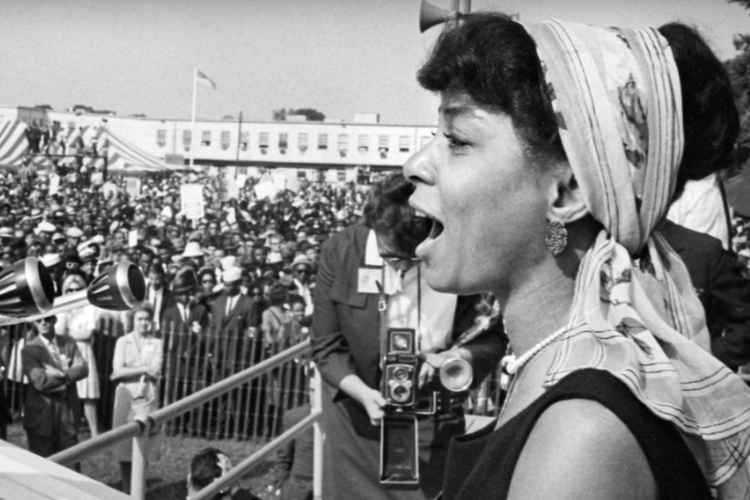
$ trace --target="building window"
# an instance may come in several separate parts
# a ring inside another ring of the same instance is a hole
[[[308,146],[308,134],[306,133],[299,133],[298,138],[298,146],[301,151],[303,151],[307,150]]]
[[[186,151],[190,149],[191,145],[191,131],[189,130],[184,130],[183,133],[183,144],[184,148]]]
[[[341,151],[346,151],[348,148],[348,134],[339,134],[338,139],[338,150]]]
[[[249,145],[249,132],[241,132],[240,137],[240,148],[242,151],[246,151],[248,149]]]
[[[283,150],[288,148],[288,133],[280,133],[279,136],[279,148]]]
[[[431,139],[431,136],[421,136],[420,139],[419,145],[419,149],[423,149],[429,143]]]
[[[402,152],[409,152],[410,150],[410,137],[407,135],[402,135],[399,139],[399,151]]]
[[[318,149],[321,150],[326,150],[328,147],[328,135],[326,134],[319,134],[318,137]]]
[[[369,147],[369,136],[365,134],[362,134],[358,135],[358,151],[361,152],[367,152]]]
[[[229,148],[230,144],[230,132],[228,131],[222,131],[220,136],[221,140],[221,148],[225,150]]]
[[[157,130],[157,142],[158,146],[163,147],[166,145],[166,130],[164,129],[161,129]]]
[[[269,145],[269,133],[267,132],[261,132],[259,136],[259,147],[262,149],[267,149]]]
[[[383,153],[387,153],[389,150],[389,136],[387,135],[380,135],[379,138],[378,142],[378,146],[379,152]]]
[[[201,146],[203,146],[207,147],[211,145],[211,132],[209,131],[202,131],[201,138]]]

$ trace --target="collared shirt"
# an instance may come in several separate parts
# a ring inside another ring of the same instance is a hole
[[[438,292],[429,287],[425,278],[416,265],[403,274],[386,263],[384,288],[388,298],[386,313],[389,328],[412,328],[417,331],[418,347],[419,352],[433,352],[448,348],[451,344],[457,296]],[[368,236],[365,253],[365,265],[383,267],[384,260],[380,257],[376,234],[372,229]],[[421,280],[421,288],[417,282]]]
[[[57,345],[55,337],[50,342],[45,336],[40,334],[39,336],[46,347],[50,353],[58,368],[65,369],[63,357]]]

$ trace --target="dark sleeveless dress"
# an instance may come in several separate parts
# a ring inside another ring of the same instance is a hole
[[[640,402],[624,384],[608,372],[591,369],[584,369],[572,373],[561,380],[524,410],[495,431],[493,424],[475,433],[456,438],[451,442],[441,500],[493,499],[500,500],[507,497],[514,471],[523,448],[537,420],[548,407],[561,400],[584,399],[596,401],[614,413],[628,428],[637,440],[647,459],[655,480],[659,499],[673,500],[712,499],[709,487],[698,465],[675,427],[654,415]]]

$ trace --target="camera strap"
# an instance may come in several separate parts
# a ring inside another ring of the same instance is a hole
[[[386,268],[387,264],[384,259],[381,269],[381,278],[380,282],[376,282],[379,292],[378,306],[379,316],[380,352],[380,362],[382,371],[383,355],[388,349],[388,341],[387,296],[385,292],[385,284]],[[416,330],[417,334],[417,342],[416,351],[421,352],[421,265],[417,262],[417,326]]]

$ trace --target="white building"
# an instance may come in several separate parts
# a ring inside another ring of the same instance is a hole
[[[52,135],[70,145],[80,136],[84,145],[88,145],[102,126],[144,152],[169,164],[188,163],[192,142],[194,149],[194,164],[199,165],[232,165],[247,166],[343,169],[347,167],[362,166],[374,168],[400,168],[410,156],[430,140],[434,132],[434,127],[379,124],[376,114],[357,114],[355,122],[271,121],[267,122],[197,121],[195,125],[196,140],[192,141],[192,123],[188,120],[165,120],[55,111],[21,107],[0,107],[0,127],[10,121],[24,122],[27,127],[56,131]]]

